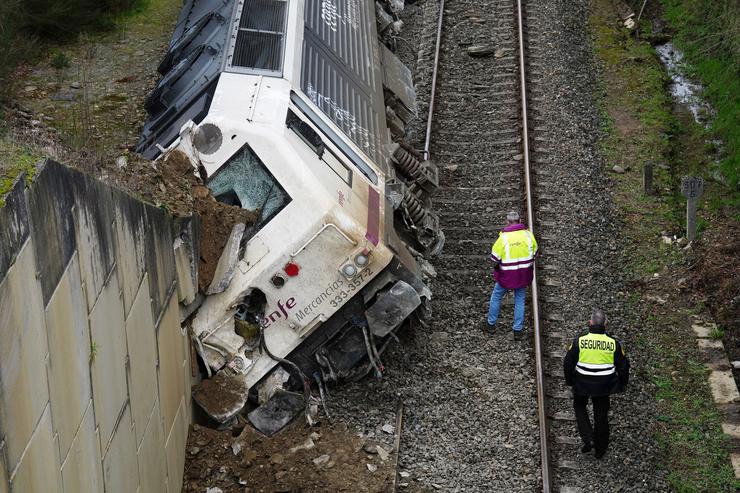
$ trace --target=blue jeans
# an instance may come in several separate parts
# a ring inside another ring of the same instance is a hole
[[[522,326],[524,321],[525,303],[526,287],[514,289],[514,311],[513,330],[517,332],[522,330]],[[503,296],[510,290],[503,287],[497,282],[493,290],[490,300],[487,320],[489,325],[495,325],[498,318],[500,308],[500,304]]]

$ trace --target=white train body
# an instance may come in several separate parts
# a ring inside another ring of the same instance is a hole
[[[138,149],[152,159],[175,149],[186,154],[219,200],[261,213],[256,225],[247,225],[233,272],[219,288],[212,284],[190,324],[200,356],[211,372],[226,372],[239,378],[246,391],[254,386],[285,357],[307,372],[319,369],[325,378],[346,375],[357,363],[358,343],[371,354],[366,337],[383,339],[431,297],[418,265],[394,227],[394,209],[407,206],[409,179],[399,179],[393,167],[393,141],[386,125],[385,66],[380,62],[390,56],[378,43],[375,24],[375,3],[367,0],[196,0],[187,2],[161,70],[165,76],[146,103],[151,115]],[[240,332],[236,324],[259,318],[261,339]],[[216,419],[225,420],[232,414],[205,409]],[[262,298],[256,307],[255,292]]]

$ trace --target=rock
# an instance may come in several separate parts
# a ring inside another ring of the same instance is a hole
[[[495,51],[494,56],[496,59],[501,58],[505,56],[506,55],[506,51],[503,49],[499,49]]]
[[[166,186],[162,183],[160,183],[159,186],[159,188],[161,192],[166,194],[167,192]]]
[[[75,82],[70,83],[70,88],[75,89],[79,89],[81,88],[81,84],[80,83],[75,81]]]
[[[274,454],[270,459],[271,463],[279,465],[283,463],[285,459],[284,459],[283,455],[278,453],[279,454]]]
[[[406,471],[401,471],[399,474],[400,477],[402,478],[406,478],[410,477],[410,473]]]
[[[686,246],[688,243],[688,242],[687,238],[683,237],[677,240],[677,246],[682,247]]]
[[[733,369],[740,370],[740,360],[735,360],[737,361],[732,361],[731,364],[733,368]]]
[[[389,452],[379,445],[375,447],[378,455],[381,459],[384,462],[388,460],[390,456]]]
[[[393,434],[395,430],[394,426],[390,424],[386,424],[382,426],[381,430],[385,433],[389,434]]]
[[[436,489],[438,490],[442,488],[442,485],[436,484],[437,483],[432,483],[431,486]]]
[[[236,456],[237,455],[241,452],[242,447],[241,443],[237,442],[233,442],[231,446],[233,454]]]
[[[461,373],[464,377],[469,378],[473,377],[479,374],[479,370],[476,368],[471,367],[467,367],[463,369]]]
[[[613,173],[621,174],[625,173],[626,170],[622,166],[616,165],[612,168]]]
[[[369,471],[373,473],[376,471],[377,471],[378,467],[377,466],[373,464],[367,463],[366,466]]]
[[[430,338],[431,342],[436,343],[442,343],[446,342],[449,338],[449,334],[446,332],[440,331],[436,331],[431,334]]]
[[[188,452],[191,456],[195,456],[196,455],[200,452],[200,448],[196,446],[194,446],[188,448]]]
[[[474,45],[467,48],[466,51],[471,57],[482,57],[489,56],[494,53],[495,50],[493,46],[489,45]]]
[[[116,158],[115,162],[116,166],[120,169],[124,169],[127,165],[128,164],[126,156],[120,156]]]
[[[455,171],[458,169],[459,165],[448,165],[444,167],[446,168],[445,169],[449,171]]]
[[[223,490],[217,487],[211,487],[207,488],[205,493],[223,493]]]
[[[368,443],[363,448],[364,451],[369,454],[376,454],[378,453],[377,448],[375,445]]]
[[[673,243],[673,239],[671,237],[667,236],[662,236],[661,239],[664,244],[670,245]]]
[[[319,440],[321,437],[321,435],[317,432],[312,432],[310,435],[310,439],[314,440],[315,441]]]
[[[37,87],[32,85],[27,85],[26,87],[25,85],[24,91],[29,93],[37,90]]]
[[[313,463],[318,467],[320,467],[328,463],[330,459],[330,457],[328,454],[324,454],[320,456],[314,459],[313,458]]]
[[[314,441],[310,438],[308,438],[305,442],[297,446],[291,448],[290,451],[291,453],[295,453],[300,450],[309,450],[315,447],[315,445]]]

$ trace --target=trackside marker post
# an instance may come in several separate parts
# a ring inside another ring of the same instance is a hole
[[[686,228],[688,241],[694,241],[696,237],[696,221],[697,203],[703,192],[704,181],[701,177],[691,176],[683,176],[681,184],[681,192],[687,200],[687,226]]]

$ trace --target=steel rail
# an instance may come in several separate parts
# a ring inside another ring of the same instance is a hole
[[[444,12],[444,0],[440,0],[439,12],[436,39],[435,54],[434,58],[431,88],[426,130],[424,150],[424,159],[430,159],[431,136],[433,119],[437,79],[439,60],[442,31]]]
[[[531,287],[532,295],[532,312],[534,327],[534,336],[536,375],[536,382],[540,444],[543,493],[550,493],[550,478],[548,444],[548,433],[545,403],[543,355],[541,340],[541,329],[539,321],[539,312],[536,265],[533,267],[534,275]],[[524,32],[523,21],[524,14],[521,0],[516,0],[519,47],[519,56],[522,122],[522,136],[525,188],[527,208],[527,219],[530,230],[534,235],[534,211],[532,193],[529,151],[528,116],[525,59]]]

